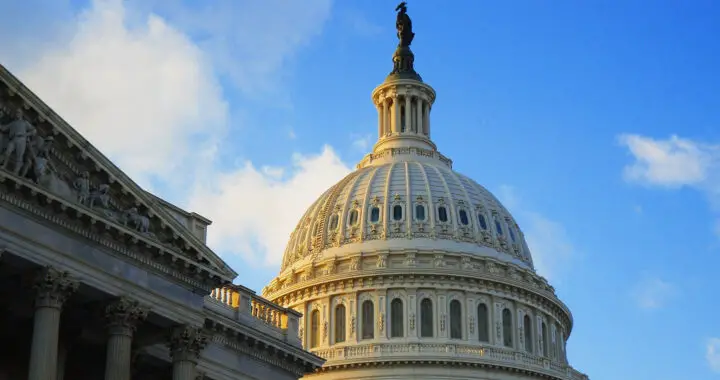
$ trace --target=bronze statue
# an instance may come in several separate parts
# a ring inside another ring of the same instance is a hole
[[[414,34],[412,30],[412,22],[410,18],[407,14],[407,9],[405,0],[396,7],[396,11],[398,11],[396,22],[397,34],[399,41],[399,47],[409,47],[414,37]]]

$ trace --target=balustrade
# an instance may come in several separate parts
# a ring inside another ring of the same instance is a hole
[[[208,298],[213,302],[220,304],[229,309],[236,310],[238,315],[251,318],[264,324],[269,327],[283,332],[291,343],[299,346],[300,340],[298,333],[299,323],[299,319],[302,315],[294,310],[282,307],[267,300],[257,295],[254,291],[239,285],[228,285],[222,288],[214,289]]]
[[[310,351],[327,360],[329,365],[346,360],[363,359],[370,357],[401,357],[411,355],[417,358],[436,356],[444,356],[456,358],[475,358],[488,363],[533,369],[544,372],[558,373],[558,377],[567,378],[571,380],[588,380],[587,376],[566,365],[552,362],[548,367],[545,359],[528,353],[520,353],[510,349],[490,346],[483,346],[460,344],[421,343],[409,343],[405,344],[393,343],[374,343],[363,345],[351,345],[342,347],[315,349]]]

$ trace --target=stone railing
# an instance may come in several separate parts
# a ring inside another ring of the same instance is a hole
[[[394,359],[399,360],[440,360],[445,359],[457,361],[464,361],[490,364],[536,371],[559,379],[576,380],[588,380],[588,377],[565,364],[554,362],[546,358],[499,347],[458,344],[428,343],[373,343],[330,348],[312,349],[311,352],[327,360],[326,366],[349,364],[380,359],[390,360]]]
[[[294,310],[282,307],[259,296],[253,291],[240,285],[229,285],[213,290],[206,300],[206,305],[211,309],[224,315],[248,324],[297,346],[301,345],[298,333],[299,319],[302,315]]]

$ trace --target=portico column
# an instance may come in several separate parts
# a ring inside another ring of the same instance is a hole
[[[48,266],[40,272],[34,282],[34,288],[36,292],[34,322],[28,380],[48,380],[57,378],[58,362],[58,350],[60,319],[62,307],[67,298],[77,290],[79,284],[71,278],[70,274]]]
[[[132,338],[138,324],[144,320],[148,314],[148,309],[142,306],[137,302],[125,297],[121,297],[106,308],[106,317],[108,325],[108,338],[106,358],[105,377],[106,380],[130,380],[131,368]]]
[[[200,356],[201,351],[206,347],[208,339],[206,335],[198,328],[190,326],[181,326],[173,330],[170,339],[169,346],[173,364],[173,380],[196,380],[196,366]]]

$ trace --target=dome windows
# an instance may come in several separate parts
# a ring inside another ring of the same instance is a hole
[[[391,338],[402,337],[404,336],[404,329],[403,306],[403,302],[400,298],[395,298],[391,303],[390,313],[391,323]]]
[[[523,322],[524,332],[524,337],[525,351],[529,353],[533,353],[532,345],[533,341],[532,330],[532,323],[531,319],[529,315],[525,314]]]
[[[380,208],[376,206],[373,206],[370,211],[370,223],[378,223],[380,219]]]
[[[495,218],[494,223],[495,221],[495,226],[496,232],[498,236],[503,236],[503,231],[502,226],[499,220]]]
[[[374,306],[372,300],[365,300],[362,304],[361,339],[374,339]]]
[[[348,224],[349,226],[353,226],[357,225],[358,221],[358,211],[355,209],[354,209],[350,211],[348,218]]]
[[[340,343],[345,342],[346,338],[345,334],[346,328],[345,329],[346,313],[346,309],[344,305],[340,303],[335,309],[335,343]]]
[[[461,224],[465,226],[469,225],[469,219],[466,210],[462,209],[461,208],[458,212],[458,216]]]
[[[505,308],[502,312],[503,339],[503,346],[513,348],[513,335],[512,318],[512,314],[509,309]]]
[[[510,226],[508,226],[508,232],[510,236],[511,240],[513,243],[517,241],[516,240],[515,234],[512,227]]]
[[[477,308],[478,332],[478,337],[480,342],[489,342],[490,340],[489,330],[490,328],[488,308],[486,304],[480,303]]]
[[[403,218],[403,209],[402,205],[398,204],[397,204],[393,206],[393,220],[396,221],[401,221]]]
[[[418,221],[425,221],[426,219],[426,210],[424,205],[422,204],[416,204],[415,207],[415,220]]]
[[[315,309],[310,314],[310,348],[315,348],[319,346],[320,342],[320,317],[319,310]]]
[[[461,304],[459,300],[454,300],[450,302],[450,339],[462,339],[462,308]]]
[[[443,223],[446,223],[448,220],[448,212],[446,206],[439,206],[437,210],[438,212],[438,220]]]
[[[332,231],[337,229],[339,220],[339,215],[337,214],[335,214],[331,216],[329,225],[329,229]]]
[[[487,230],[488,228],[487,222],[485,217],[483,213],[479,211],[478,216],[478,222],[480,226],[483,230]]]
[[[421,337],[433,337],[434,333],[433,314],[433,309],[432,300],[426,298],[421,301],[420,308],[420,324],[421,329],[420,333]]]

